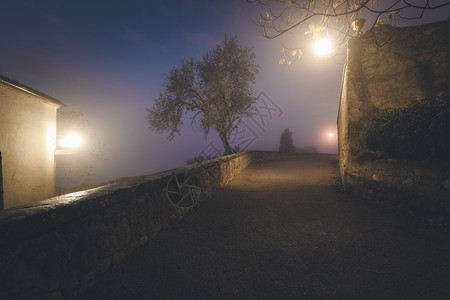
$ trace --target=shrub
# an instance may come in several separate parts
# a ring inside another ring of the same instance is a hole
[[[380,118],[374,119],[368,127],[365,133],[367,146],[371,150],[379,153],[381,158],[417,160],[429,159],[450,160],[450,101],[447,94],[433,99],[418,100],[413,104],[407,107],[388,110]]]
[[[295,148],[293,144],[292,134],[288,127],[281,135],[280,138],[279,152],[294,152],[295,150]]]

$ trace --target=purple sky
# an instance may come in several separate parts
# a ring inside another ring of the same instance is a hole
[[[263,38],[258,27],[251,22],[258,16],[258,6],[243,4],[240,0],[216,1],[207,0],[159,1],[132,0],[124,1],[111,1],[4,0],[0,12],[0,74],[20,82],[60,100],[71,109],[82,110],[92,129],[106,145],[105,151],[110,160],[96,164],[94,181],[103,181],[128,176],[149,174],[183,165],[204,150],[207,145],[222,145],[214,133],[204,138],[201,132],[187,127],[182,129],[182,135],[170,141],[148,129],[145,108],[150,106],[162,90],[163,74],[178,66],[181,58],[198,59],[207,51],[215,47],[223,38],[224,34],[237,36],[241,44],[254,48],[257,63],[262,67],[253,87],[255,96],[264,92],[273,108],[273,115],[245,121],[247,135],[244,140],[253,141],[244,145],[246,150],[278,150],[280,134],[288,127],[293,134],[294,145],[298,147],[313,145],[322,152],[337,153],[337,139],[328,137],[329,132],[335,133],[342,72],[346,56],[329,61],[323,61],[311,55],[305,55],[289,68],[279,64],[282,46],[295,47],[302,45],[305,30],[273,40]],[[429,13],[421,23],[443,20],[450,15],[446,7],[444,11]],[[268,111],[260,108],[262,116]]]

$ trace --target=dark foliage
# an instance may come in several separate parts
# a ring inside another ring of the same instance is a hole
[[[365,133],[367,145],[369,149],[378,153],[381,158],[417,160],[429,159],[444,160],[450,160],[450,101],[448,95],[432,99],[418,100],[412,105],[407,107],[388,110],[383,116],[372,121]]]
[[[292,134],[290,130],[287,127],[280,137],[280,142],[279,151],[282,152],[294,152],[295,150],[295,148],[293,144]]]

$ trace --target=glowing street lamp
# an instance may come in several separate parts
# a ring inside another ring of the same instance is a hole
[[[314,52],[315,52],[317,56],[322,57],[328,56],[331,53],[332,49],[332,44],[330,40],[323,38],[317,40],[314,45]]]
[[[71,133],[63,137],[58,140],[58,145],[64,148],[65,149],[59,149],[55,150],[55,155],[69,155],[73,153],[73,148],[77,148],[81,145],[82,141],[82,140],[81,136],[75,133]]]
[[[82,141],[81,136],[75,133],[71,133],[58,140],[58,144],[63,147],[66,148],[76,148],[80,146]]]

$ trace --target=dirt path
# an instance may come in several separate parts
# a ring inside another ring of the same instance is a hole
[[[106,275],[81,298],[104,299],[277,299],[341,298],[364,299],[450,299],[450,238],[447,233],[441,232],[379,205],[367,203],[338,191],[335,185],[335,155],[321,158],[276,161],[253,164],[210,199],[204,202],[176,226],[164,231],[156,238],[124,260],[122,264]]]

